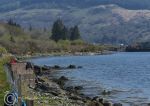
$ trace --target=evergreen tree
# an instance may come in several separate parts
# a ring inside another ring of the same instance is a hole
[[[71,27],[69,31],[68,28],[63,24],[62,20],[58,19],[58,20],[54,22],[52,29],[52,34],[51,39],[57,42],[57,41],[62,40],[67,40],[67,39],[71,40],[75,40],[80,39],[80,34],[78,26],[74,26],[72,29]]]
[[[70,35],[71,33],[70,37],[70,40],[76,40],[81,38],[80,35],[79,29],[77,25],[75,26],[74,27],[70,29]]]
[[[51,39],[55,40],[56,42],[61,39],[66,39],[66,31],[65,33],[66,29],[62,21],[63,20],[58,19],[60,20],[58,20],[55,22],[54,23],[52,29],[52,34]]]
[[[67,28],[65,26],[62,32],[62,40],[66,40],[69,39],[69,32]]]
[[[11,19],[9,19],[7,23],[12,26],[21,27],[20,25],[15,22]]]

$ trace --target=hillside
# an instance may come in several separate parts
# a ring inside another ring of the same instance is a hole
[[[44,28],[46,27],[50,31],[52,24],[56,19],[61,18],[66,24],[68,26],[78,25],[81,31],[82,38],[87,41],[89,42],[96,43],[109,43],[118,44],[123,43],[127,44],[132,43],[138,40],[139,41],[146,41],[150,39],[149,32],[150,14],[150,10],[148,10],[150,6],[150,4],[149,0],[93,0],[57,0],[20,0],[12,0],[1,0],[0,3],[0,20],[7,20],[11,18],[22,25],[27,28],[31,25],[34,27],[39,28]],[[146,10],[141,10],[143,9],[148,9]]]
[[[58,39],[56,43],[52,37],[53,35],[48,31],[41,29],[36,30],[36,29],[25,30],[19,26],[16,26],[16,24],[11,25],[7,23],[0,23],[0,47],[4,47],[9,53],[22,55],[29,54],[27,55],[44,54],[59,55],[68,54],[72,54],[81,52],[82,53],[94,52],[95,53],[100,53],[104,50],[113,49],[113,47],[109,46],[93,45],[85,42],[80,39],[81,38],[65,39],[61,38],[61,36],[56,39]],[[76,27],[74,28],[72,33],[73,35],[73,37],[75,37],[74,33],[73,33],[75,29],[75,34],[76,32]],[[59,34],[63,33],[65,32],[61,32]],[[54,35],[58,33],[53,33]]]

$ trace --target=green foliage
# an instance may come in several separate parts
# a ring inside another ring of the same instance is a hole
[[[0,54],[4,54],[7,53],[7,50],[3,47],[0,46]]]
[[[4,69],[3,65],[7,62],[8,62],[9,58],[10,57],[3,57],[5,58],[0,58],[0,104],[3,105],[4,103],[4,98],[5,92],[9,90],[10,87],[7,81],[6,75]]]
[[[77,40],[75,40],[71,42],[71,45],[86,45],[86,44],[83,40],[79,39]]]
[[[72,40],[70,40],[71,33],[69,36],[68,28],[65,27],[61,21],[62,20],[59,20],[53,29],[52,37],[50,37],[56,39],[54,40],[49,39],[50,31],[46,31],[34,29],[31,31],[23,31],[21,27],[18,27],[6,24],[0,24],[0,31],[3,29],[1,29],[2,27],[5,31],[1,37],[0,35],[0,45],[1,45],[6,48],[6,49],[9,53],[22,55],[27,54],[31,55],[37,53],[44,54],[51,53],[53,54],[70,52],[73,53],[78,52],[87,51],[87,52],[91,50],[91,52],[93,52],[100,49],[92,49],[96,47],[94,45],[94,47],[88,44],[82,40],[80,39],[78,39],[80,34],[79,35],[79,30],[77,26],[76,25],[73,29],[72,35],[74,36]],[[61,34],[64,36],[54,36],[54,32],[56,35]],[[57,26],[59,30],[57,33]],[[63,27],[61,29],[60,31],[59,27]],[[76,36],[74,35],[78,35]],[[68,37],[65,37],[66,36]],[[56,38],[57,37],[59,38]],[[90,46],[92,47],[89,47]]]
[[[13,36],[11,36],[10,39],[11,42],[15,43],[15,40]]]
[[[8,25],[15,26],[16,27],[20,27],[20,25],[15,22],[11,19],[8,20]]]
[[[70,29],[71,36],[70,34],[70,40],[76,40],[81,38],[80,35],[79,29],[78,26],[76,26]]]
[[[51,39],[55,40],[56,42],[61,39],[65,40],[66,38],[66,34],[65,30],[66,32],[65,27],[62,21],[60,19],[58,20],[55,22],[54,22],[52,30],[52,34]]]
[[[63,24],[62,20],[59,19],[55,21],[52,28],[52,34],[51,39],[57,42],[60,40],[68,40],[66,39],[71,40],[75,40],[80,39],[80,34],[78,26],[74,26],[73,28],[70,28],[70,30]]]

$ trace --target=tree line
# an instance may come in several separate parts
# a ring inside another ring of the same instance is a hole
[[[52,34],[50,38],[55,41],[58,42],[60,40],[69,40],[73,41],[81,38],[79,29],[77,25],[73,26],[75,27],[68,28],[66,27],[62,21],[62,20],[59,19],[55,21],[52,28]]]
[[[75,27],[68,28],[66,27],[61,19],[59,19],[55,21],[52,27],[52,31],[51,29],[52,35],[50,36],[50,40],[51,39],[57,42],[60,40],[70,40],[72,41],[77,40],[81,38],[79,29],[77,25],[73,26]],[[9,25],[21,28],[21,25],[18,24],[11,19],[9,19],[7,23]],[[31,32],[33,28],[30,23],[29,30]],[[12,37],[9,39],[14,42],[14,38]],[[45,27],[44,30],[45,31],[46,31]]]

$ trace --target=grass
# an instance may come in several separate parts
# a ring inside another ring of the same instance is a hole
[[[8,61],[8,58],[4,57],[6,58],[0,58],[0,104],[4,104],[4,98],[5,92],[9,90],[10,87],[8,82],[7,81],[6,73],[5,73],[3,65]]]

